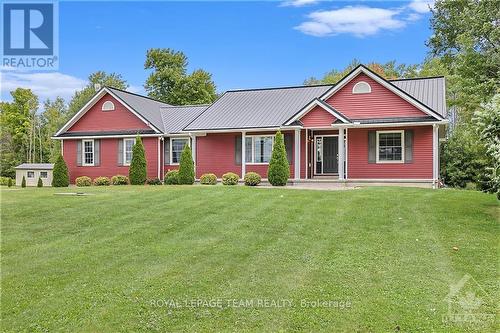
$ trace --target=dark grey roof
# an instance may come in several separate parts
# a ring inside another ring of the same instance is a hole
[[[198,117],[185,128],[185,130],[226,129],[253,128],[276,127],[280,126],[289,119],[308,103],[325,93],[333,85],[322,85],[320,86],[308,86],[260,89],[227,91]]]
[[[429,78],[401,79],[399,80],[390,80],[390,83],[394,85],[435,111],[443,117],[447,117],[447,112],[445,100],[445,89],[444,85],[445,79],[444,77],[431,77]]]
[[[52,170],[54,166],[54,164],[46,163],[24,163],[20,165],[14,168],[16,169],[25,170],[29,169],[30,170]]]
[[[169,104],[165,103],[143,96],[122,90],[110,87],[106,87],[111,91],[119,97],[123,101],[148,121],[149,121],[151,125],[161,131],[163,130],[163,123],[160,111],[160,107],[169,106]]]
[[[205,105],[174,106],[164,107],[161,108],[161,116],[163,120],[163,125],[164,133],[178,133],[182,132],[182,129],[190,123],[204,111],[209,107],[209,103]]]
[[[155,131],[151,129],[133,129],[131,130],[108,131],[86,131],[70,132],[66,132],[59,135],[59,137],[70,137],[91,136],[101,136],[124,135],[147,134],[155,134]]]
[[[353,122],[357,122],[363,124],[367,124],[388,123],[413,122],[418,122],[433,121],[437,120],[432,116],[423,116],[421,117],[400,117],[382,118],[378,118],[352,119]]]

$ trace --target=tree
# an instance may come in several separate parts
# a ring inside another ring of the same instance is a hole
[[[65,120],[68,120],[82,108],[96,93],[99,89],[95,88],[107,86],[119,89],[127,89],[129,84],[125,81],[120,74],[114,73],[109,74],[103,71],[99,71],[89,75],[88,79],[88,83],[82,90],[75,92],[69,104],[67,114]]]
[[[41,178],[41,177],[38,178],[37,187],[41,188],[42,186],[43,188],[43,182]]]
[[[195,182],[194,164],[190,145],[186,144],[181,155],[179,169],[178,178],[179,184],[191,185]]]
[[[68,169],[65,161],[62,155],[60,153],[54,165],[53,174],[52,186],[55,187],[65,187],[69,186],[69,178]]]
[[[185,54],[171,49],[162,49],[154,48],[147,51],[144,68],[154,70],[149,76],[144,86],[150,97],[174,105],[196,104],[211,103],[216,99],[216,88],[210,74],[202,69],[198,69],[187,75],[187,69],[188,61]]]
[[[283,186],[287,183],[290,173],[289,165],[288,160],[286,154],[286,150],[282,133],[279,130],[276,134],[273,147],[272,154],[268,169],[268,179],[270,183],[274,186]]]
[[[44,110],[41,115],[42,139],[44,151],[44,155],[47,156],[47,160],[54,163],[61,152],[61,143],[50,138],[62,127],[66,120],[67,107],[65,105],[64,101],[61,97],[57,97],[53,102],[49,99],[44,102]]]
[[[24,188],[26,187],[26,181],[25,176],[23,176],[21,184],[21,187]]]
[[[129,179],[131,185],[144,185],[147,179],[147,165],[146,161],[144,147],[141,138],[137,135],[136,141],[133,147],[132,154],[132,160],[129,169]]]

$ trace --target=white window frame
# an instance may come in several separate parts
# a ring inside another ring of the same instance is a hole
[[[82,142],[82,166],[94,166],[95,164],[95,144],[94,139],[83,139]],[[92,144],[92,163],[86,163],[85,154],[85,143],[87,142],[91,142]]]
[[[40,178],[41,178],[45,179],[48,178],[48,172],[46,171],[40,171]],[[45,177],[42,176],[42,173],[45,173]]]
[[[113,102],[108,100],[109,101],[105,101],[102,105],[101,110],[105,112],[109,111],[113,111],[115,110],[115,106]]]
[[[133,153],[133,147],[135,144],[135,138],[124,138],[123,141],[123,165],[126,166],[130,166],[131,162],[129,163],[126,162],[126,141],[133,141],[132,150]],[[131,159],[132,161],[132,158]]]
[[[355,94],[367,94],[372,92],[371,85],[364,81],[359,81],[353,86],[352,93]],[[362,85],[366,85],[368,87],[368,91],[356,91],[356,88],[362,86]]]
[[[376,131],[376,163],[381,164],[390,163],[388,164],[395,163],[404,163],[405,150],[405,143],[404,130],[386,130],[384,131]],[[379,134],[388,134],[390,133],[400,133],[401,135],[401,160],[380,160],[379,157]]]
[[[34,179],[35,177],[35,171],[31,170],[29,170],[28,172],[27,170],[26,177],[26,178],[30,179]],[[29,174],[30,172],[33,173],[33,177],[29,177]]]
[[[270,135],[264,134],[255,134],[253,135],[246,135],[245,138],[246,141],[249,138],[251,139],[252,146],[251,151],[251,161],[248,162],[244,161],[246,165],[267,165],[270,163],[268,162],[255,162],[255,138],[259,137],[271,137],[272,139],[272,148],[270,149],[274,148],[275,136],[274,134],[268,134]],[[245,144],[243,148],[242,146],[242,149],[246,149],[246,142],[245,140]],[[246,159],[247,155],[245,152],[245,157]],[[272,150],[271,149],[271,156],[272,154]]]
[[[190,137],[170,137],[170,152],[169,150],[170,158],[170,165],[177,165],[181,164],[179,162],[175,163],[173,161],[173,141],[176,140],[187,140],[189,148],[190,147],[191,147]],[[180,162],[180,159],[179,160]]]

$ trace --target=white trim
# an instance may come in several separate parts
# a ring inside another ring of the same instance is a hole
[[[305,163],[306,161],[305,170],[305,177],[306,181],[308,179],[309,163],[309,159],[308,148],[309,144],[308,139],[308,130],[306,127],[305,132],[305,141],[306,139],[305,146]]]
[[[319,106],[324,110],[331,114],[331,115],[345,123],[351,123],[345,117],[326,106],[323,101],[316,99],[312,101],[303,108],[300,112],[293,116],[290,120],[285,123],[285,126],[289,125],[303,117],[306,114],[311,111],[314,107]]]
[[[26,178],[29,179],[35,179],[35,171],[33,170],[27,170],[26,173]],[[33,177],[29,177],[29,173],[32,173],[33,175]]]
[[[405,159],[404,160],[405,153],[404,148],[405,145],[404,130],[386,130],[382,131],[376,131],[376,163],[379,164],[385,164],[404,163]],[[401,160],[380,160],[379,157],[379,134],[383,134],[384,133],[400,133],[401,135]]]
[[[109,111],[113,111],[115,110],[115,106],[113,102],[109,100],[103,103],[101,107],[101,111],[107,112]]]
[[[433,188],[438,188],[439,170],[439,139],[438,141],[439,133],[439,125],[433,125]]]
[[[362,66],[359,66],[347,76],[340,81],[333,87],[320,97],[321,101],[325,101],[338,91],[353,79],[361,73],[365,74],[375,81],[391,91],[417,108],[425,113],[434,117],[440,120],[444,119],[441,115],[422,104],[417,102],[407,94],[402,92],[389,82],[381,78]]]
[[[357,128],[368,127],[372,128],[383,127],[391,127],[424,126],[429,126],[437,124],[439,125],[443,125],[449,123],[448,119],[447,120],[439,121],[417,122],[407,122],[391,123],[373,124],[369,123],[365,124],[356,123],[348,124],[332,124],[332,128],[338,128],[342,127],[347,128]]]
[[[276,127],[248,128],[244,128],[222,129],[214,129],[210,130],[210,129],[189,130],[185,130],[187,134],[188,132],[197,133],[225,133],[244,132],[242,131],[249,132],[272,131],[276,132],[277,130],[284,129],[291,130],[289,129],[300,128],[302,127],[298,126],[292,126],[284,128],[285,127],[278,126],[280,127]]]
[[[191,146],[190,139],[190,137],[189,136],[185,136],[183,137],[170,137],[170,147],[169,151],[170,157],[170,161],[169,165],[179,165],[179,162],[175,163],[173,161],[173,146],[172,142],[173,140],[186,139],[188,142],[188,146]]]
[[[82,142],[82,152],[81,150],[82,158],[82,166],[95,166],[95,144],[94,139],[83,139]],[[86,163],[85,154],[85,142],[92,142],[92,163]]]
[[[354,85],[352,90],[352,94],[367,94],[372,92],[371,86],[366,82],[364,81],[359,81]],[[356,88],[359,87],[363,86],[363,85],[368,87],[368,91],[356,91]]]
[[[160,172],[161,164],[161,157],[160,152],[162,137],[158,137],[158,153],[157,157],[158,171],[157,178],[161,180],[161,170]]]
[[[196,140],[196,136],[190,134],[191,142],[192,155],[194,171],[194,172],[196,176],[196,144],[197,144]]]
[[[344,162],[345,158],[344,153],[344,128],[339,128],[338,143],[338,171],[339,179],[342,180],[344,179]]]
[[[122,138],[137,137],[137,134],[125,134],[123,135],[95,135],[81,136],[67,137],[69,136],[63,137],[52,137],[50,138],[56,140],[60,140],[62,141],[68,139],[68,140],[77,139],[105,139],[110,138],[108,139],[117,138]],[[139,134],[139,137],[160,137],[163,135],[153,134]]]
[[[255,162],[255,142],[254,138],[257,137],[271,137],[272,139],[272,147],[271,149],[273,149],[275,140],[275,134],[253,134],[251,135],[245,135],[245,141],[247,137],[248,138],[252,138],[251,143],[252,141],[252,147],[251,151],[252,153],[251,158],[251,162],[246,162],[247,165],[267,165],[270,163],[268,162]],[[242,146],[242,152],[244,148],[245,150],[246,148],[246,144]],[[246,141],[242,143],[242,144],[247,142]],[[271,156],[272,154],[272,150],[271,151]],[[282,134],[283,136],[284,138],[284,134]],[[243,152],[242,155],[243,157]]]
[[[131,137],[129,138],[124,138],[122,139],[123,143],[123,166],[130,166],[131,163],[127,163],[126,160],[126,141],[131,141],[131,140],[135,143],[132,146],[132,152],[133,150],[133,146],[134,146],[136,142],[135,138]]]
[[[294,145],[295,150],[294,157],[294,178],[296,179],[300,179],[300,154],[301,136],[301,132],[300,128],[295,130]]]
[[[316,138],[319,137],[323,138],[326,137],[337,137],[338,142],[339,140],[339,135],[337,134],[319,134],[313,136],[314,159],[313,176],[318,175],[318,176],[323,175],[333,175],[338,174],[339,170],[337,170],[337,173],[324,173],[323,171],[324,153],[322,150],[322,159],[321,163],[322,165],[321,170],[322,168],[322,173],[317,173],[317,153]],[[323,141],[322,143],[322,149],[324,148]]]
[[[246,173],[246,133],[247,132],[243,131],[241,133],[241,157],[241,178],[243,179]]]
[[[64,156],[64,139],[61,139],[60,143],[61,141],[61,156]]]
[[[345,175],[345,180],[349,179],[348,178],[348,129],[350,128],[346,128],[345,131],[345,171],[344,169]]]

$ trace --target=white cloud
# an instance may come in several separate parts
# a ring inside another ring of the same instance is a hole
[[[394,9],[387,9],[362,6],[348,6],[340,9],[325,11],[315,11],[308,15],[309,20],[300,24],[296,29],[306,34],[322,37],[325,36],[331,36],[341,34],[352,34],[358,37],[373,35],[383,30],[394,30],[403,28],[407,23],[403,20],[396,17],[400,14],[400,10]]]
[[[427,13],[431,10],[430,9],[434,7],[435,0],[412,0],[408,6],[408,7],[415,11],[415,12],[425,14],[423,13]]]
[[[285,1],[281,3],[281,6],[286,6],[301,7],[315,4],[319,2],[319,0],[288,0],[290,1]]]

